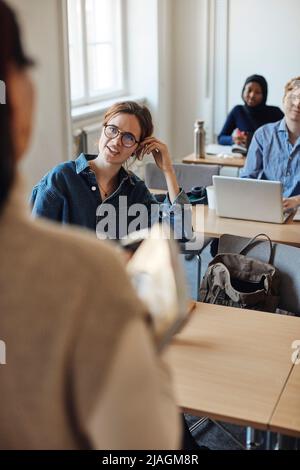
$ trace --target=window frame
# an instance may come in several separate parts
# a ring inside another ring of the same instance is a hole
[[[89,82],[88,59],[87,29],[86,16],[86,0],[80,0],[81,16],[81,40],[82,52],[83,74],[83,83],[84,97],[78,99],[72,100],[71,91],[71,77],[70,58],[69,35],[68,39],[69,67],[70,81],[70,95],[71,107],[72,109],[97,103],[118,97],[126,94],[127,84],[127,79],[125,71],[125,45],[126,33],[125,29],[126,7],[126,0],[116,0],[117,4],[118,14],[120,18],[120,29],[117,40],[118,44],[118,54],[120,54],[121,78],[121,87],[117,89],[94,96],[90,96]],[[67,17],[69,22],[69,15],[68,0],[67,3]]]

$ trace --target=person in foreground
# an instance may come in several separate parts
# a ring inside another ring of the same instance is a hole
[[[34,215],[46,217],[60,222],[82,226],[97,232],[99,238],[119,239],[125,237],[132,231],[150,226],[159,219],[169,222],[173,226],[177,239],[192,239],[191,209],[187,195],[179,188],[169,152],[165,144],[153,136],[153,126],[151,114],[147,107],[131,101],[115,103],[105,114],[101,136],[99,140],[99,155],[82,154],[74,161],[69,161],[58,165],[42,178],[40,182],[33,188],[31,200]],[[137,158],[142,159],[144,155],[153,153],[156,164],[164,174],[169,191],[163,204],[159,205],[155,197],[151,194],[143,181],[125,167]]]
[[[300,205],[300,76],[290,80],[285,87],[283,102],[284,112],[284,118],[276,123],[268,124],[257,130],[251,143],[248,153],[245,166],[241,171],[240,176],[246,178],[253,178],[270,180],[282,182],[283,188],[283,205],[285,210],[294,209]]]
[[[242,90],[242,98],[245,105],[238,105],[233,108],[229,114],[223,127],[218,137],[218,143],[222,145],[232,145],[234,144],[241,145],[247,148],[251,141],[254,132],[260,127],[265,124],[275,122],[283,118],[283,113],[278,107],[266,105],[268,90],[267,82],[263,76],[259,75],[251,75],[246,80]]]
[[[5,357],[1,357],[0,449],[176,449],[180,444],[180,419],[173,395],[168,371],[158,355],[145,319],[147,314],[135,294],[121,262],[108,242],[104,243],[71,228],[64,229],[50,222],[32,220],[24,198],[18,164],[27,148],[31,132],[34,91],[27,69],[30,63],[21,45],[18,26],[14,15],[6,3],[0,0],[0,78],[6,85],[6,104],[0,106],[0,300],[0,333],[2,354],[5,346]]]

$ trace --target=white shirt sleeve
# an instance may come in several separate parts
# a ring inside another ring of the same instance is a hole
[[[125,329],[120,339],[117,350],[102,393],[88,420],[88,433],[95,449],[135,449],[178,449],[180,445],[181,434],[179,412],[173,396],[171,380],[167,369],[160,358],[156,354],[145,324],[139,320],[133,320]]]

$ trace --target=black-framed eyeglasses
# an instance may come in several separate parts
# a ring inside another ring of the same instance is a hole
[[[121,135],[121,141],[123,146],[127,148],[133,147],[135,144],[139,144],[140,142],[136,140],[135,136],[132,133],[128,132],[122,132],[117,126],[108,124],[104,126],[104,133],[107,138],[109,138],[113,139],[120,135]]]

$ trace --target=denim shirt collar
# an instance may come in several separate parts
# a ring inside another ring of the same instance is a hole
[[[289,135],[287,126],[285,120],[285,118],[283,118],[280,123],[278,128],[278,132],[280,132],[284,133],[285,138],[288,143],[289,143],[290,147],[290,148],[294,148],[294,149],[300,145],[300,138],[299,136],[294,145],[291,144],[289,140]]]
[[[76,173],[79,174],[84,172],[89,169],[89,161],[94,160],[97,156],[97,155],[81,153],[77,158],[75,162]],[[134,176],[131,172],[127,172],[123,167],[121,167],[119,173],[119,184],[123,183],[127,179],[130,184],[135,185],[136,183]]]
[[[288,132],[285,120],[285,118],[283,118],[280,122],[278,129],[278,132],[285,132],[287,136],[288,134]]]
[[[91,155],[86,155],[82,153],[76,158],[75,163],[76,173],[79,174],[88,168],[89,168],[89,164],[88,162],[93,159],[96,158],[96,154],[95,156]]]

